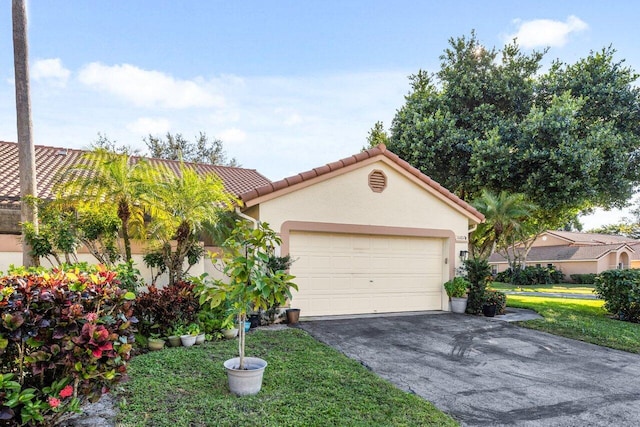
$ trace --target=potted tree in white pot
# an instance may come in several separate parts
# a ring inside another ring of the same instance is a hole
[[[462,277],[455,277],[454,279],[450,280],[443,285],[451,302],[451,311],[455,313],[465,313],[467,304],[467,294],[470,284],[467,280]]]
[[[200,296],[200,304],[209,303],[212,308],[224,303],[230,307],[229,320],[236,316],[239,327],[239,357],[230,359],[224,362],[231,392],[239,396],[257,394],[261,389],[263,374],[268,362],[258,357],[245,357],[245,331],[244,324],[247,320],[247,313],[268,308],[276,304],[284,304],[291,296],[291,288],[298,290],[296,285],[291,280],[295,277],[282,270],[274,271],[269,268],[268,261],[281,241],[274,231],[265,223],[258,223],[254,229],[249,222],[238,220],[230,236],[222,245],[222,255],[213,254],[214,261],[219,255],[223,264],[223,270],[229,279],[203,283],[198,289]]]

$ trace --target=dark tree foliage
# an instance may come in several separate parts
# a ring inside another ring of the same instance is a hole
[[[171,160],[181,160],[187,162],[201,163],[225,166],[240,166],[235,158],[228,159],[221,139],[214,139],[210,140],[205,132],[200,132],[194,141],[188,141],[179,132],[174,135],[168,132],[164,138],[151,135],[143,139],[148,148],[150,157]]]
[[[473,31],[470,36],[450,40],[450,45],[441,57],[441,69],[433,74],[421,71],[410,77],[411,90],[392,123],[388,145],[395,153],[467,201],[475,199],[483,188],[498,192],[522,193],[541,208],[535,219],[549,227],[563,226],[580,211],[598,206],[607,208],[623,206],[631,196],[639,180],[637,164],[640,144],[640,90],[633,85],[638,76],[621,61],[614,60],[615,51],[610,47],[594,53],[572,65],[556,61],[545,74],[538,74],[545,52],[523,53],[515,41],[500,50],[483,48]]]

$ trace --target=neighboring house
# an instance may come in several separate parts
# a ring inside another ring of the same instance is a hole
[[[552,265],[563,272],[568,280],[571,274],[599,273],[611,269],[640,268],[640,241],[622,236],[587,233],[556,231],[546,231],[536,238],[526,258],[526,266],[548,266]],[[501,272],[510,267],[504,256],[496,253],[490,257],[489,262],[494,272]]]
[[[0,271],[6,271],[10,264],[22,265],[22,251],[20,241],[20,197],[18,147],[16,143],[0,141]],[[53,197],[52,188],[61,171],[70,166],[81,163],[83,150],[61,148],[36,145],[35,151],[38,197],[49,200]],[[200,174],[215,173],[223,180],[226,190],[237,195],[271,182],[255,170],[251,169],[200,164],[191,164]],[[134,241],[132,247],[134,263],[148,281],[152,273],[143,265],[142,258],[144,251],[142,245]],[[146,159],[152,164],[161,164],[175,172],[179,172],[180,162],[156,159]],[[78,257],[80,261],[97,262],[87,251],[80,247]],[[206,263],[201,262],[190,270],[190,274],[199,275],[208,270]]]
[[[366,151],[276,182],[270,182],[254,171],[240,168],[214,167],[229,189],[244,201],[243,213],[256,220],[268,222],[282,237],[281,255],[290,254],[294,261],[291,270],[300,289],[293,296],[292,305],[302,309],[305,316],[433,310],[448,310],[448,300],[442,284],[453,277],[455,269],[461,265],[461,254],[467,251],[467,232],[485,219],[481,213],[380,145]],[[55,149],[49,148],[50,157],[55,156]],[[205,265],[201,269],[208,272],[212,266]]]

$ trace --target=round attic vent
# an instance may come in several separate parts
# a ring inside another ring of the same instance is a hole
[[[379,193],[383,191],[386,187],[387,183],[387,179],[385,174],[379,170],[373,170],[368,177],[368,184],[372,191]]]

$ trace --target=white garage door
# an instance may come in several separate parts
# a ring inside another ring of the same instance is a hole
[[[304,316],[394,312],[442,309],[443,239],[310,232],[290,232],[290,254],[295,261],[290,269],[295,278],[300,290],[293,295],[292,306],[301,309]]]

